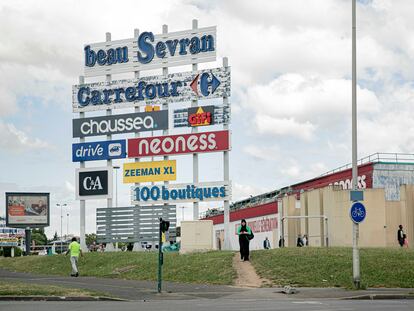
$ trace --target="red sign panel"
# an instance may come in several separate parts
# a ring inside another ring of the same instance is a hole
[[[188,134],[166,136],[150,137],[136,138],[128,140],[128,158],[136,157],[159,156],[166,155],[185,154],[211,152],[216,152],[229,150],[230,146],[229,137],[229,131],[225,130],[226,131],[219,131]]]

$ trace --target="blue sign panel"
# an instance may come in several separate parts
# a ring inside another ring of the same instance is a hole
[[[350,216],[353,222],[358,223],[360,223],[365,219],[366,215],[366,211],[365,207],[362,203],[358,202],[355,203],[354,202],[350,210]]]
[[[72,161],[75,162],[85,161],[102,160],[126,158],[126,140],[114,140],[110,141],[106,141],[94,142],[82,143],[72,144]]]

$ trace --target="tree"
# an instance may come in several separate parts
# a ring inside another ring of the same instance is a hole
[[[59,239],[58,236],[57,232],[56,230],[53,237],[53,241],[57,241]]]
[[[41,229],[32,229],[32,231],[31,240],[35,242],[36,245],[46,245],[47,243],[47,237],[44,232],[44,228],[39,228]]]
[[[95,233],[90,233],[92,234],[87,234],[85,235],[86,245],[88,246],[92,244],[92,243],[97,241],[97,237]]]

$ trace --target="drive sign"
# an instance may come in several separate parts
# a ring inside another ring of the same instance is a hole
[[[75,162],[85,161],[104,160],[113,159],[126,158],[126,140],[113,140],[109,141],[105,141],[82,143],[77,143],[72,145],[72,161]]]

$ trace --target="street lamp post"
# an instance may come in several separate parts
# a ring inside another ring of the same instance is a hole
[[[63,252],[62,238],[63,236],[63,217],[62,213],[63,207],[67,206],[67,204],[61,204],[57,203],[56,206],[59,206],[61,209],[60,222],[61,228],[60,243],[61,255]]]
[[[67,236],[68,238],[69,228],[69,213],[67,213]]]

